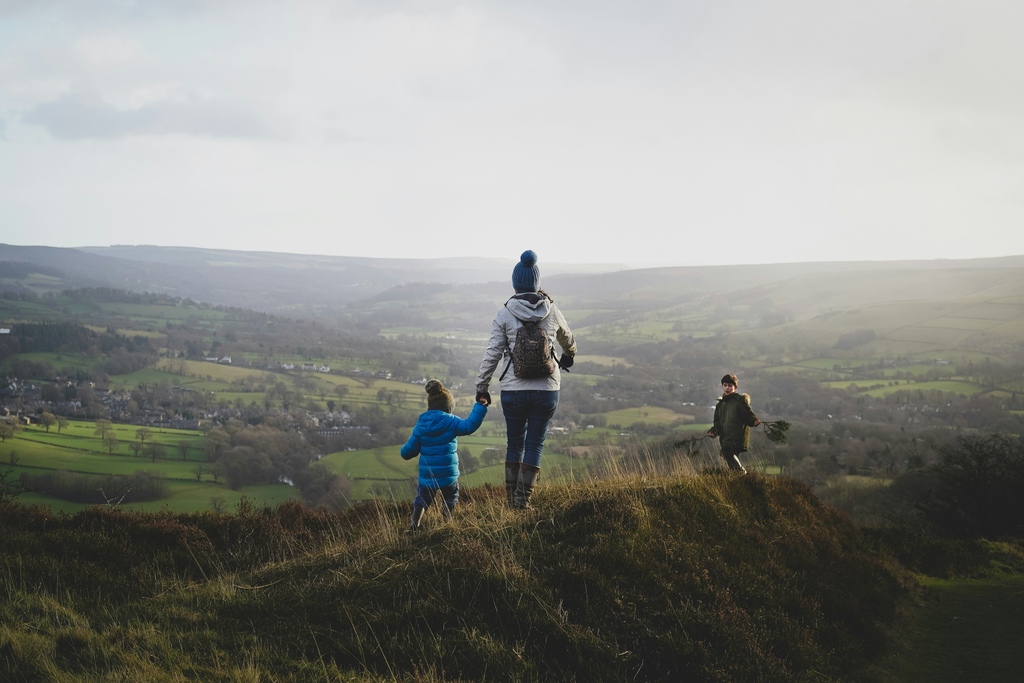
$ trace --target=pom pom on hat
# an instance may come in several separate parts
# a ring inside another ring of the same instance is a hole
[[[532,250],[525,250],[520,257],[520,262],[514,267],[512,275],[512,286],[518,292],[535,292],[539,290],[540,273],[539,269],[536,265],[537,261],[537,254]]]
[[[428,409],[433,410],[440,410],[445,412],[452,413],[455,405],[453,396],[447,388],[437,379],[432,379],[425,385],[425,390],[428,395]]]

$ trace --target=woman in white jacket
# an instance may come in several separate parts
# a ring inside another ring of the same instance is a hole
[[[572,367],[577,349],[575,339],[562,313],[547,294],[539,288],[540,272],[536,265],[537,255],[531,250],[526,250],[512,272],[512,284],[515,294],[498,311],[492,324],[491,334],[476,380],[477,398],[490,403],[489,384],[503,358],[507,355],[508,361],[499,379],[501,386],[500,400],[507,431],[507,447],[505,469],[505,483],[508,506],[519,509],[528,508],[540,465],[546,435],[558,404],[560,385],[560,370]],[[511,372],[519,328],[537,326],[546,332],[551,357],[548,370],[540,376],[516,376],[523,373]],[[562,350],[561,360],[555,357],[555,341]]]

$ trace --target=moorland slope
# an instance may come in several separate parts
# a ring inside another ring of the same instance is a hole
[[[404,532],[408,506],[375,504],[333,515],[292,505],[260,510],[242,506],[236,514],[146,515],[96,508],[66,517],[35,508],[4,507],[0,518],[6,543],[0,566],[0,676],[3,680],[292,681],[668,681],[835,681],[855,679],[881,652],[909,585],[901,569],[875,552],[846,517],[821,503],[806,486],[792,479],[682,474],[666,476],[623,476],[586,485],[540,487],[535,512],[515,514],[502,506],[503,495],[489,487],[469,490],[453,522],[428,514],[428,528],[411,536]]]

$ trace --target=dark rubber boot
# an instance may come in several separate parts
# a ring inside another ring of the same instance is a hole
[[[515,492],[519,482],[521,465],[519,462],[510,462],[506,461],[505,466],[505,486],[507,506],[514,509]]]
[[[536,479],[539,473],[540,467],[523,464],[521,470],[518,484],[515,490],[513,505],[514,509],[531,509],[530,501],[533,491]]]

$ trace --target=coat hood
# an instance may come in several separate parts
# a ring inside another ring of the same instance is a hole
[[[505,307],[518,319],[522,321],[539,321],[545,319],[551,311],[549,298],[542,294],[530,292],[516,295],[506,302]]]
[[[450,413],[439,410],[429,410],[420,415],[419,426],[421,429],[421,436],[439,436],[449,429],[454,416]]]

